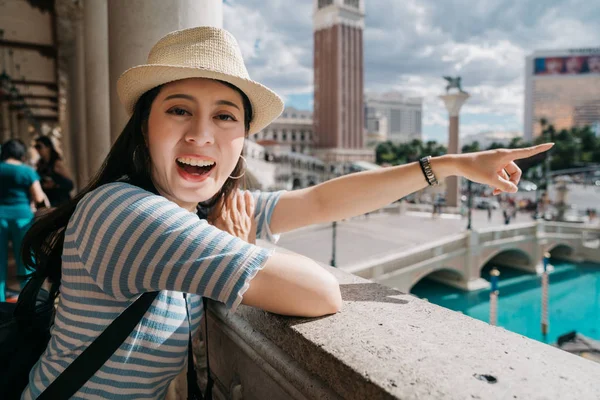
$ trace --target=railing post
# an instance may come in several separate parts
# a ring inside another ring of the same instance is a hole
[[[549,285],[548,266],[550,255],[547,251],[544,255],[543,262],[542,285],[542,294],[541,325],[541,329],[542,335],[546,338],[548,331],[549,324],[548,315],[548,295]]]
[[[336,267],[336,234],[337,222],[333,220],[332,227],[332,253],[331,266]]]
[[[490,272],[491,280],[490,303],[490,325],[497,326],[497,316],[498,298],[499,292],[498,283],[500,272],[495,268]]]

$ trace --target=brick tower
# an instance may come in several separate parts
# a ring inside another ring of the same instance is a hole
[[[313,24],[314,28],[314,106],[313,121],[317,144],[316,155],[329,162],[338,162],[362,160],[372,161],[374,157],[373,151],[364,149],[363,63],[364,0],[314,0]]]

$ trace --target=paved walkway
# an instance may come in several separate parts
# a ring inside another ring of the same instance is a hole
[[[377,214],[337,223],[337,236],[336,259],[337,266],[343,268],[366,260],[374,256],[380,256],[464,231],[468,221],[452,214],[445,214],[432,220],[430,213],[420,213],[414,212],[402,215],[386,214]],[[332,253],[332,224],[328,224],[309,228],[305,228],[282,235],[278,245],[282,247],[306,256],[323,263],[330,264]],[[472,224],[475,229],[490,226],[504,225],[501,210],[494,210],[491,222],[487,221],[487,212],[482,210],[473,210],[473,220]],[[530,214],[520,213],[510,222],[533,222]]]

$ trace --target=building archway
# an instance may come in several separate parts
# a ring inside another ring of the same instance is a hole
[[[302,186],[301,182],[299,178],[294,178],[293,180],[293,184],[292,188],[293,190],[302,188]]]

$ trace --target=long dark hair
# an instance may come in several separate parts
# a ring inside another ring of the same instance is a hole
[[[39,218],[28,231],[23,240],[21,256],[26,267],[39,277],[48,278],[51,283],[59,283],[61,278],[61,258],[66,227],[79,202],[85,195],[103,185],[120,180],[124,180],[151,192],[158,193],[151,179],[151,166],[150,155],[144,139],[152,103],[161,89],[161,85],[144,93],[137,102],[133,114],[117,139],[96,175],[91,179],[90,183],[71,200],[63,205]],[[207,218],[211,210],[221,199],[225,198],[239,186],[239,180],[228,178],[218,193],[206,202],[199,204],[197,208],[198,216],[203,219]],[[237,87],[227,82],[220,82],[235,90],[241,95],[244,109],[244,124],[247,137],[252,117],[252,108],[248,97]],[[232,173],[234,177],[239,176],[245,167],[241,157]]]
[[[56,147],[54,143],[50,138],[46,136],[40,135],[34,139],[35,144],[40,143],[46,147],[50,148],[50,160],[47,162],[41,157],[38,162],[38,167],[46,164],[50,166],[54,166],[54,163],[58,160],[62,160],[62,155]]]

